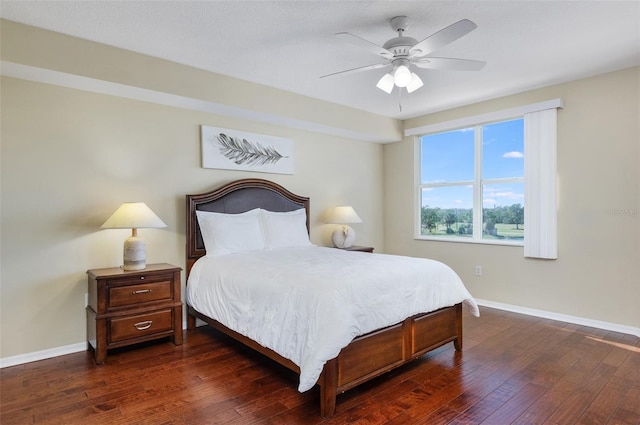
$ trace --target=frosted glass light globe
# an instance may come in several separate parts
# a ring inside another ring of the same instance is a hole
[[[410,71],[408,67],[404,65],[400,65],[396,70],[394,74],[394,81],[397,87],[406,87],[410,83],[412,76]]]

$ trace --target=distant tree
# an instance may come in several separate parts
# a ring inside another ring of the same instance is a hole
[[[519,225],[524,223],[524,207],[520,204],[514,204],[506,208],[505,218],[504,222],[508,224],[515,224],[518,231],[519,229]]]
[[[457,222],[457,218],[455,213],[454,210],[447,210],[443,217],[443,221],[446,226],[447,230],[446,229],[447,234],[449,234],[453,233],[451,226]]]
[[[490,220],[487,220],[485,224],[485,230],[486,234],[494,235],[498,234],[497,233],[494,222]]]
[[[459,209],[457,215],[458,213],[458,221],[461,222],[468,223],[472,223],[473,219],[473,213],[472,209]]]
[[[421,210],[421,215],[423,226],[430,232],[428,233],[433,233],[433,231],[436,227],[439,219],[437,209],[429,208],[428,206],[424,206]]]
[[[483,220],[486,222],[490,221],[495,224],[496,223],[502,223],[502,214],[499,208],[493,207],[495,208],[484,208],[483,211]]]
[[[472,224],[459,224],[458,227],[458,234],[462,235],[469,234],[469,235],[473,234],[473,228]]]

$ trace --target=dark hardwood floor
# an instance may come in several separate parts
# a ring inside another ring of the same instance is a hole
[[[484,308],[479,319],[465,315],[464,351],[457,354],[451,343],[403,367],[339,396],[336,415],[328,419],[319,417],[318,388],[303,394],[297,392],[297,376],[207,327],[186,333],[184,346],[176,346],[167,340],[110,352],[105,366],[94,366],[90,352],[78,353],[2,369],[0,391],[1,424],[344,424],[561,424],[640,424],[640,338],[628,335]]]

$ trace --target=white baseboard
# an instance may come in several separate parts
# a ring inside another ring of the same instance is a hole
[[[633,335],[640,337],[640,328],[628,326],[607,322],[580,317],[562,314],[541,310],[501,303],[479,299],[475,299],[478,305],[501,310],[543,318],[565,322],[607,330],[617,332]]]
[[[640,337],[640,328],[627,326],[584,318],[556,313],[513,305],[500,303],[481,299],[476,299],[477,304],[486,307],[554,320],[608,330],[633,335]],[[0,368],[8,367],[74,353],[87,350],[87,342],[82,342],[65,346],[4,358],[0,358]],[[198,319],[196,323],[197,326],[207,325],[206,323]],[[183,324],[183,329],[186,329],[186,320]]]
[[[87,350],[87,341],[83,342],[55,348],[4,358],[0,358],[0,368],[3,368],[18,365],[46,359],[59,356],[80,352]],[[206,325],[206,323],[197,318],[196,326],[201,326]],[[187,329],[187,323],[185,319],[183,322],[183,330]]]
[[[19,355],[4,358],[0,358],[0,368],[8,367],[55,357],[84,351],[87,349],[87,341],[83,342],[55,348]]]

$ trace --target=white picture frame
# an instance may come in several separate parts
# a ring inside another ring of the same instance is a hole
[[[206,168],[284,174],[294,174],[295,169],[294,144],[292,139],[260,134],[237,130],[201,125],[202,167]]]

